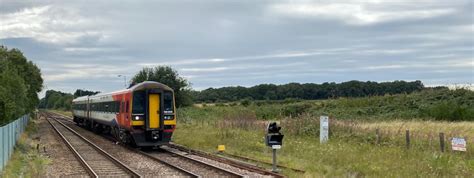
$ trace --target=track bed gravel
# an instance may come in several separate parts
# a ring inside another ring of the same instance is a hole
[[[47,165],[44,177],[89,177],[87,173],[80,163],[70,150],[64,143],[44,117],[37,120],[38,132],[33,138],[39,138],[39,149],[40,153],[48,157],[51,161],[51,163]]]
[[[115,143],[101,136],[77,126],[74,124],[63,121],[63,123],[67,125],[71,128],[91,141],[125,164],[136,171],[140,174],[145,177],[187,177],[187,175],[178,170],[169,167],[163,164],[142,155]]]
[[[273,176],[269,176],[263,175],[253,172],[243,169],[239,168],[223,163],[210,159],[202,157],[197,155],[189,154],[185,152],[175,149],[167,147],[163,147],[163,149],[168,150],[175,153],[185,155],[192,158],[199,160],[218,167],[235,172],[237,172],[245,176],[252,177],[271,177]]]

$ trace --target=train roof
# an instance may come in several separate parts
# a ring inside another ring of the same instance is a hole
[[[170,91],[173,91],[173,89],[164,84],[158,82],[152,81],[146,81],[136,84],[129,88],[117,91],[106,93],[99,93],[95,95],[82,96],[77,98],[72,101],[74,102],[79,101],[83,101],[88,99],[89,98],[94,98],[104,96],[119,94],[124,93],[131,92],[145,88],[158,88]]]

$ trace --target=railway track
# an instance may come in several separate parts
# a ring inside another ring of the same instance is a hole
[[[263,169],[252,165],[247,164],[243,164],[226,158],[220,157],[215,155],[200,151],[187,148],[183,146],[176,144],[172,143],[167,146],[171,148],[178,150],[187,154],[196,156],[212,160],[225,164],[238,168],[252,172],[258,173],[258,174],[263,175],[280,178],[286,177],[283,175],[269,171]]]
[[[142,177],[140,175],[100,148],[87,139],[76,132],[61,122],[50,116],[50,114],[47,114],[47,120],[65,143],[82,164],[86,170],[90,177]]]
[[[155,150],[151,152],[139,151],[143,154],[149,157],[160,160],[169,164],[178,165],[184,169],[191,170],[189,171],[196,172],[201,177],[246,177],[245,175],[234,171],[228,170],[206,162],[193,158],[166,148],[160,148],[159,150]]]
[[[191,158],[169,151],[164,151],[164,150],[159,153],[149,153],[136,149],[129,147],[125,147],[132,151],[142,155],[155,161],[173,168],[185,173],[188,177],[244,177],[244,175],[217,167],[208,163]],[[59,122],[67,122],[71,124],[74,124],[68,117],[51,113],[49,114],[54,115],[56,120],[62,120]],[[113,141],[113,138],[107,137],[105,138]]]
[[[176,145],[172,144],[167,147],[163,147],[157,150],[144,151],[124,145],[128,149],[162,164],[166,165],[182,172],[189,177],[253,177],[256,175],[275,177],[284,177],[281,175],[277,174],[254,167],[255,168],[250,168],[247,166],[242,166],[228,160],[218,160],[208,155],[198,154],[193,150],[192,152]],[[68,122],[68,125],[75,124],[68,115],[67,116],[55,113],[48,113],[63,122]],[[108,136],[102,135],[102,138],[115,141],[114,139]],[[209,163],[217,161],[224,164]],[[197,159],[196,156],[204,158],[205,159]],[[214,161],[207,161],[212,160]]]

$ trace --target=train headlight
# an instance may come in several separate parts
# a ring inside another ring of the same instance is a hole
[[[138,121],[143,120],[144,117],[140,115],[137,115],[133,117],[134,122],[135,121]]]
[[[164,120],[173,120],[174,116],[172,115],[165,115],[164,118]]]

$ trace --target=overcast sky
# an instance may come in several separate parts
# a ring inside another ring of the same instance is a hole
[[[193,88],[200,90],[210,87],[235,86],[250,86],[263,83],[285,84],[290,82],[315,83],[355,80],[387,81],[396,80],[420,80],[427,85],[444,85],[462,83],[474,83],[474,26],[473,0],[427,0],[415,1],[411,0],[315,1],[175,1],[90,1],[83,0],[33,1],[0,0],[0,43],[10,48],[18,48],[41,68],[46,88],[70,92],[80,88],[107,92],[123,88],[124,80],[116,75],[127,75],[127,80],[144,66],[170,65],[191,82]]]

